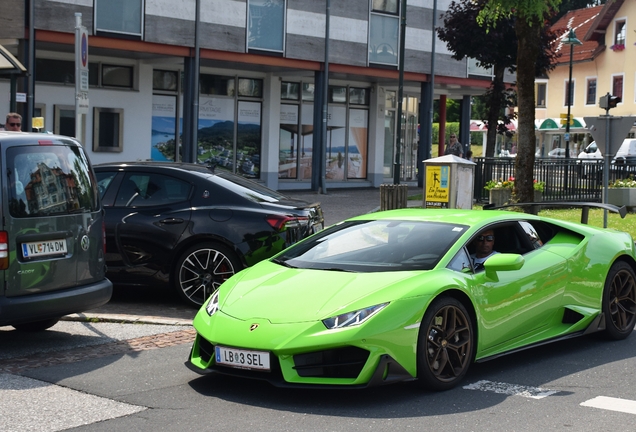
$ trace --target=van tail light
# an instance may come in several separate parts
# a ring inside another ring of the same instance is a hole
[[[267,223],[273,228],[277,231],[283,231],[291,228],[306,227],[309,223],[309,218],[300,216],[274,215],[268,215],[266,218]]]
[[[106,234],[105,225],[105,221],[102,220],[102,231],[103,247],[103,251],[105,255],[106,253]]]
[[[8,233],[5,231],[0,231],[0,270],[4,270],[8,269],[9,265],[9,258],[8,237]]]

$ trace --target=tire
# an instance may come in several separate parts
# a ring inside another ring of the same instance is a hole
[[[631,266],[624,262],[619,261],[613,264],[608,274],[603,292],[602,309],[605,316],[606,326],[603,336],[607,339],[614,340],[621,340],[626,338],[633,332],[636,321],[636,276]]]
[[[191,306],[200,307],[211,294],[225,281],[243,268],[234,253],[225,246],[215,243],[206,242],[191,247],[184,252],[177,262],[174,271],[173,286],[184,301]]]
[[[456,386],[466,374],[473,360],[475,348],[475,338],[473,321],[471,316],[461,302],[451,297],[440,297],[432,302],[425,314],[420,327],[418,342],[418,383],[426,389],[439,391],[448,390]]]
[[[51,319],[31,322],[18,324],[13,324],[12,327],[19,331],[28,332],[37,332],[46,330],[50,328],[56,324],[59,320],[59,318],[53,318]]]

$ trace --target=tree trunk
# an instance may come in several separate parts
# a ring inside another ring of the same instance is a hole
[[[539,52],[541,21],[536,19],[529,21],[525,16],[518,16],[515,25],[515,29],[518,41],[517,62],[518,127],[518,145],[516,161],[515,186],[515,192],[518,202],[532,202],[534,198],[533,183],[533,173],[536,143],[534,122],[535,116],[535,96],[534,92],[535,72],[535,65]]]

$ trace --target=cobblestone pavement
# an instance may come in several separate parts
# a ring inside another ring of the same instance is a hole
[[[67,349],[56,352],[45,352],[23,357],[15,357],[0,361],[0,373],[21,374],[30,369],[65,364],[113,355],[162,348],[176,345],[193,343],[196,332],[191,328],[180,331],[157,334],[131,339],[96,345]]]

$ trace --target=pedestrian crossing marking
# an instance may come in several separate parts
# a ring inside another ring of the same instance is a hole
[[[581,406],[590,407],[614,411],[627,413],[632,414],[636,414],[636,401],[624,399],[609,397],[602,396],[598,396],[594,398],[584,402],[580,404]]]

